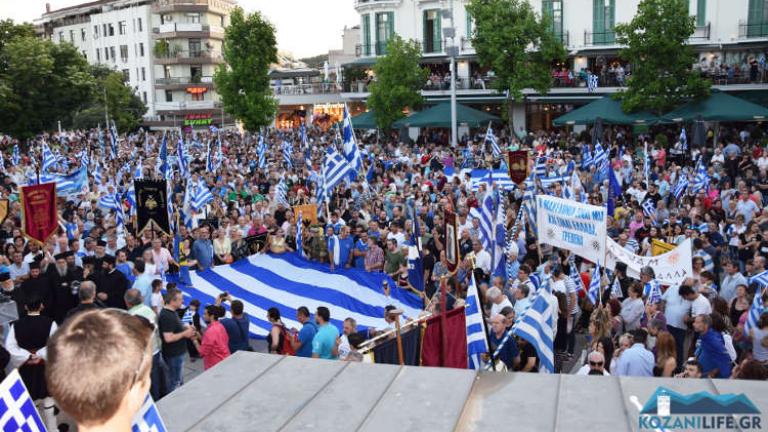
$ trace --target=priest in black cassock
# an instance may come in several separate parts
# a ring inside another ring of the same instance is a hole
[[[52,312],[48,309],[52,306],[53,296],[47,276],[41,273],[41,264],[39,259],[35,259],[29,266],[30,270],[29,274],[29,278],[22,282],[19,288],[19,292],[16,299],[19,312],[19,317],[26,315],[26,311],[24,307],[28,300],[32,298],[41,300],[44,307],[44,315],[52,317]]]
[[[76,277],[76,273],[71,270],[67,262],[67,257],[74,254],[71,252],[64,252],[54,256],[55,261],[54,265],[48,265],[47,274],[53,296],[53,303],[49,307],[51,313],[56,323],[60,325],[63,321],[68,311],[73,308],[78,304],[77,290],[76,284],[73,291],[73,282],[77,281]]]
[[[114,256],[106,255],[102,259],[103,271],[100,282],[97,286],[97,298],[101,300],[108,307],[125,309],[126,307],[124,299],[124,295],[128,288],[128,281],[124,274],[116,269],[115,264],[116,260]]]

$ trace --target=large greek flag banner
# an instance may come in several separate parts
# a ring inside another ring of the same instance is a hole
[[[46,429],[40,416],[37,411],[33,402],[19,374],[17,369],[14,369],[0,385],[0,430],[5,431],[14,431],[45,432]]]
[[[301,324],[295,320],[296,308],[306,306],[313,313],[319,305],[328,307],[331,314],[331,322],[341,329],[345,318],[355,318],[360,331],[370,327],[385,328],[384,309],[389,304],[403,310],[406,317],[415,318],[420,314],[423,301],[409,290],[398,288],[392,279],[384,273],[371,273],[356,269],[337,269],[332,273],[326,265],[307,260],[294,253],[279,254],[257,254],[229,265],[218,266],[204,271],[190,272],[191,285],[179,284],[182,291],[204,304],[213,303],[218,295],[224,291],[244,303],[246,313],[251,321],[250,332],[253,337],[265,338],[272,326],[267,319],[267,310],[274,306],[280,311],[283,322],[290,328],[301,328]],[[385,295],[382,284],[386,281],[390,287],[389,296]]]

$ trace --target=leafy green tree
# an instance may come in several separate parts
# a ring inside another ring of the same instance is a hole
[[[116,126],[120,132],[133,130],[138,128],[147,109],[141,100],[125,82],[122,74],[102,65],[91,66],[90,73],[95,81],[95,90],[91,102],[81,110],[77,112],[73,120],[73,127],[78,128],[92,128],[100,124],[104,125],[104,103],[106,98],[108,115],[110,119],[115,121]]]
[[[637,13],[630,23],[616,25],[617,43],[627,46],[620,51],[620,57],[632,63],[632,73],[628,80],[627,89],[617,95],[622,101],[622,108],[626,111],[648,110],[657,114],[661,114],[667,112],[686,100],[700,98],[709,94],[710,82],[697,75],[692,69],[695,57],[692,49],[686,42],[695,30],[694,18],[688,14],[688,0],[641,0]]]
[[[3,20],[0,20],[0,53],[5,45],[12,40],[21,37],[35,37],[35,33],[34,26],[30,23],[26,23],[16,24],[12,19],[7,19]]]
[[[381,129],[390,129],[393,123],[404,116],[403,112],[405,108],[416,109],[424,102],[420,92],[426,81],[429,71],[419,65],[421,51],[416,41],[406,41],[396,35],[387,42],[387,54],[378,58],[374,66],[375,80],[369,87],[370,94],[368,100],[368,106],[372,109],[377,126]]]
[[[471,0],[466,8],[473,18],[475,26],[472,37],[472,42],[482,66],[488,67],[494,71],[496,78],[492,85],[499,91],[508,93],[508,103],[522,98],[522,89],[531,88],[542,94],[548,93],[551,83],[551,66],[553,61],[566,59],[566,51],[561,41],[552,31],[547,17],[538,17],[528,0]]]
[[[230,23],[225,32],[224,53],[225,65],[220,65],[215,74],[214,81],[225,110],[243,123],[246,129],[254,130],[271,124],[277,108],[277,102],[270,89],[268,73],[270,65],[277,62],[277,52],[274,26],[270,23],[258,12],[246,15],[240,7],[233,10],[230,16]]]

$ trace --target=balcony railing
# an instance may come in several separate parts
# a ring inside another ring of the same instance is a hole
[[[746,22],[741,21],[739,24],[739,37],[743,39],[746,38],[755,38],[768,37],[768,21],[762,22]]]
[[[471,38],[467,38],[466,36],[462,36],[460,40],[460,50],[463,51],[471,50],[475,48],[473,48]]]
[[[216,61],[223,61],[223,56],[221,52],[217,51],[202,51],[204,50],[192,51],[183,50],[181,51],[171,52],[159,55],[155,54],[155,58],[159,60],[169,60],[192,59],[202,59],[200,60],[208,59]]]
[[[308,83],[308,84],[276,85],[272,85],[273,95],[298,95],[321,94],[333,94],[340,93],[342,89],[341,86],[335,83]]]
[[[204,100],[202,101],[189,101],[167,102],[155,102],[155,109],[158,111],[167,111],[190,110],[213,109],[220,108],[221,106],[219,102],[211,100]]]
[[[156,85],[175,85],[198,84],[213,84],[213,76],[190,76],[188,77],[180,77],[158,78],[154,81]]]
[[[355,55],[358,57],[366,57],[376,55],[375,50],[374,44],[357,44],[355,48]]]
[[[584,31],[584,46],[612,45],[616,44],[616,35],[614,31],[592,32]]]
[[[403,0],[354,0],[354,7],[356,8],[360,6],[371,5],[375,4],[388,5],[399,5]]]
[[[457,90],[488,90],[492,88],[492,84],[496,77],[492,76],[456,78],[456,86]],[[450,90],[450,77],[445,77],[431,76],[425,83],[422,88],[423,91],[446,91]],[[368,85],[371,83],[367,81],[354,81],[343,83],[343,92],[360,93],[364,93],[368,92]]]
[[[689,39],[691,41],[705,41],[710,39],[711,26],[708,22],[705,26],[696,26],[695,30]]]
[[[155,27],[151,30],[156,34],[162,33],[185,32],[211,32],[222,33],[225,31],[222,27],[199,23],[169,23],[167,24],[163,24],[158,27]]]

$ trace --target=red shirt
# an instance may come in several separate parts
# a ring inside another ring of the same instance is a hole
[[[201,342],[199,352],[203,360],[205,370],[209,369],[230,355],[228,344],[228,336],[226,330],[220,322],[216,321],[212,321],[208,326]]]

